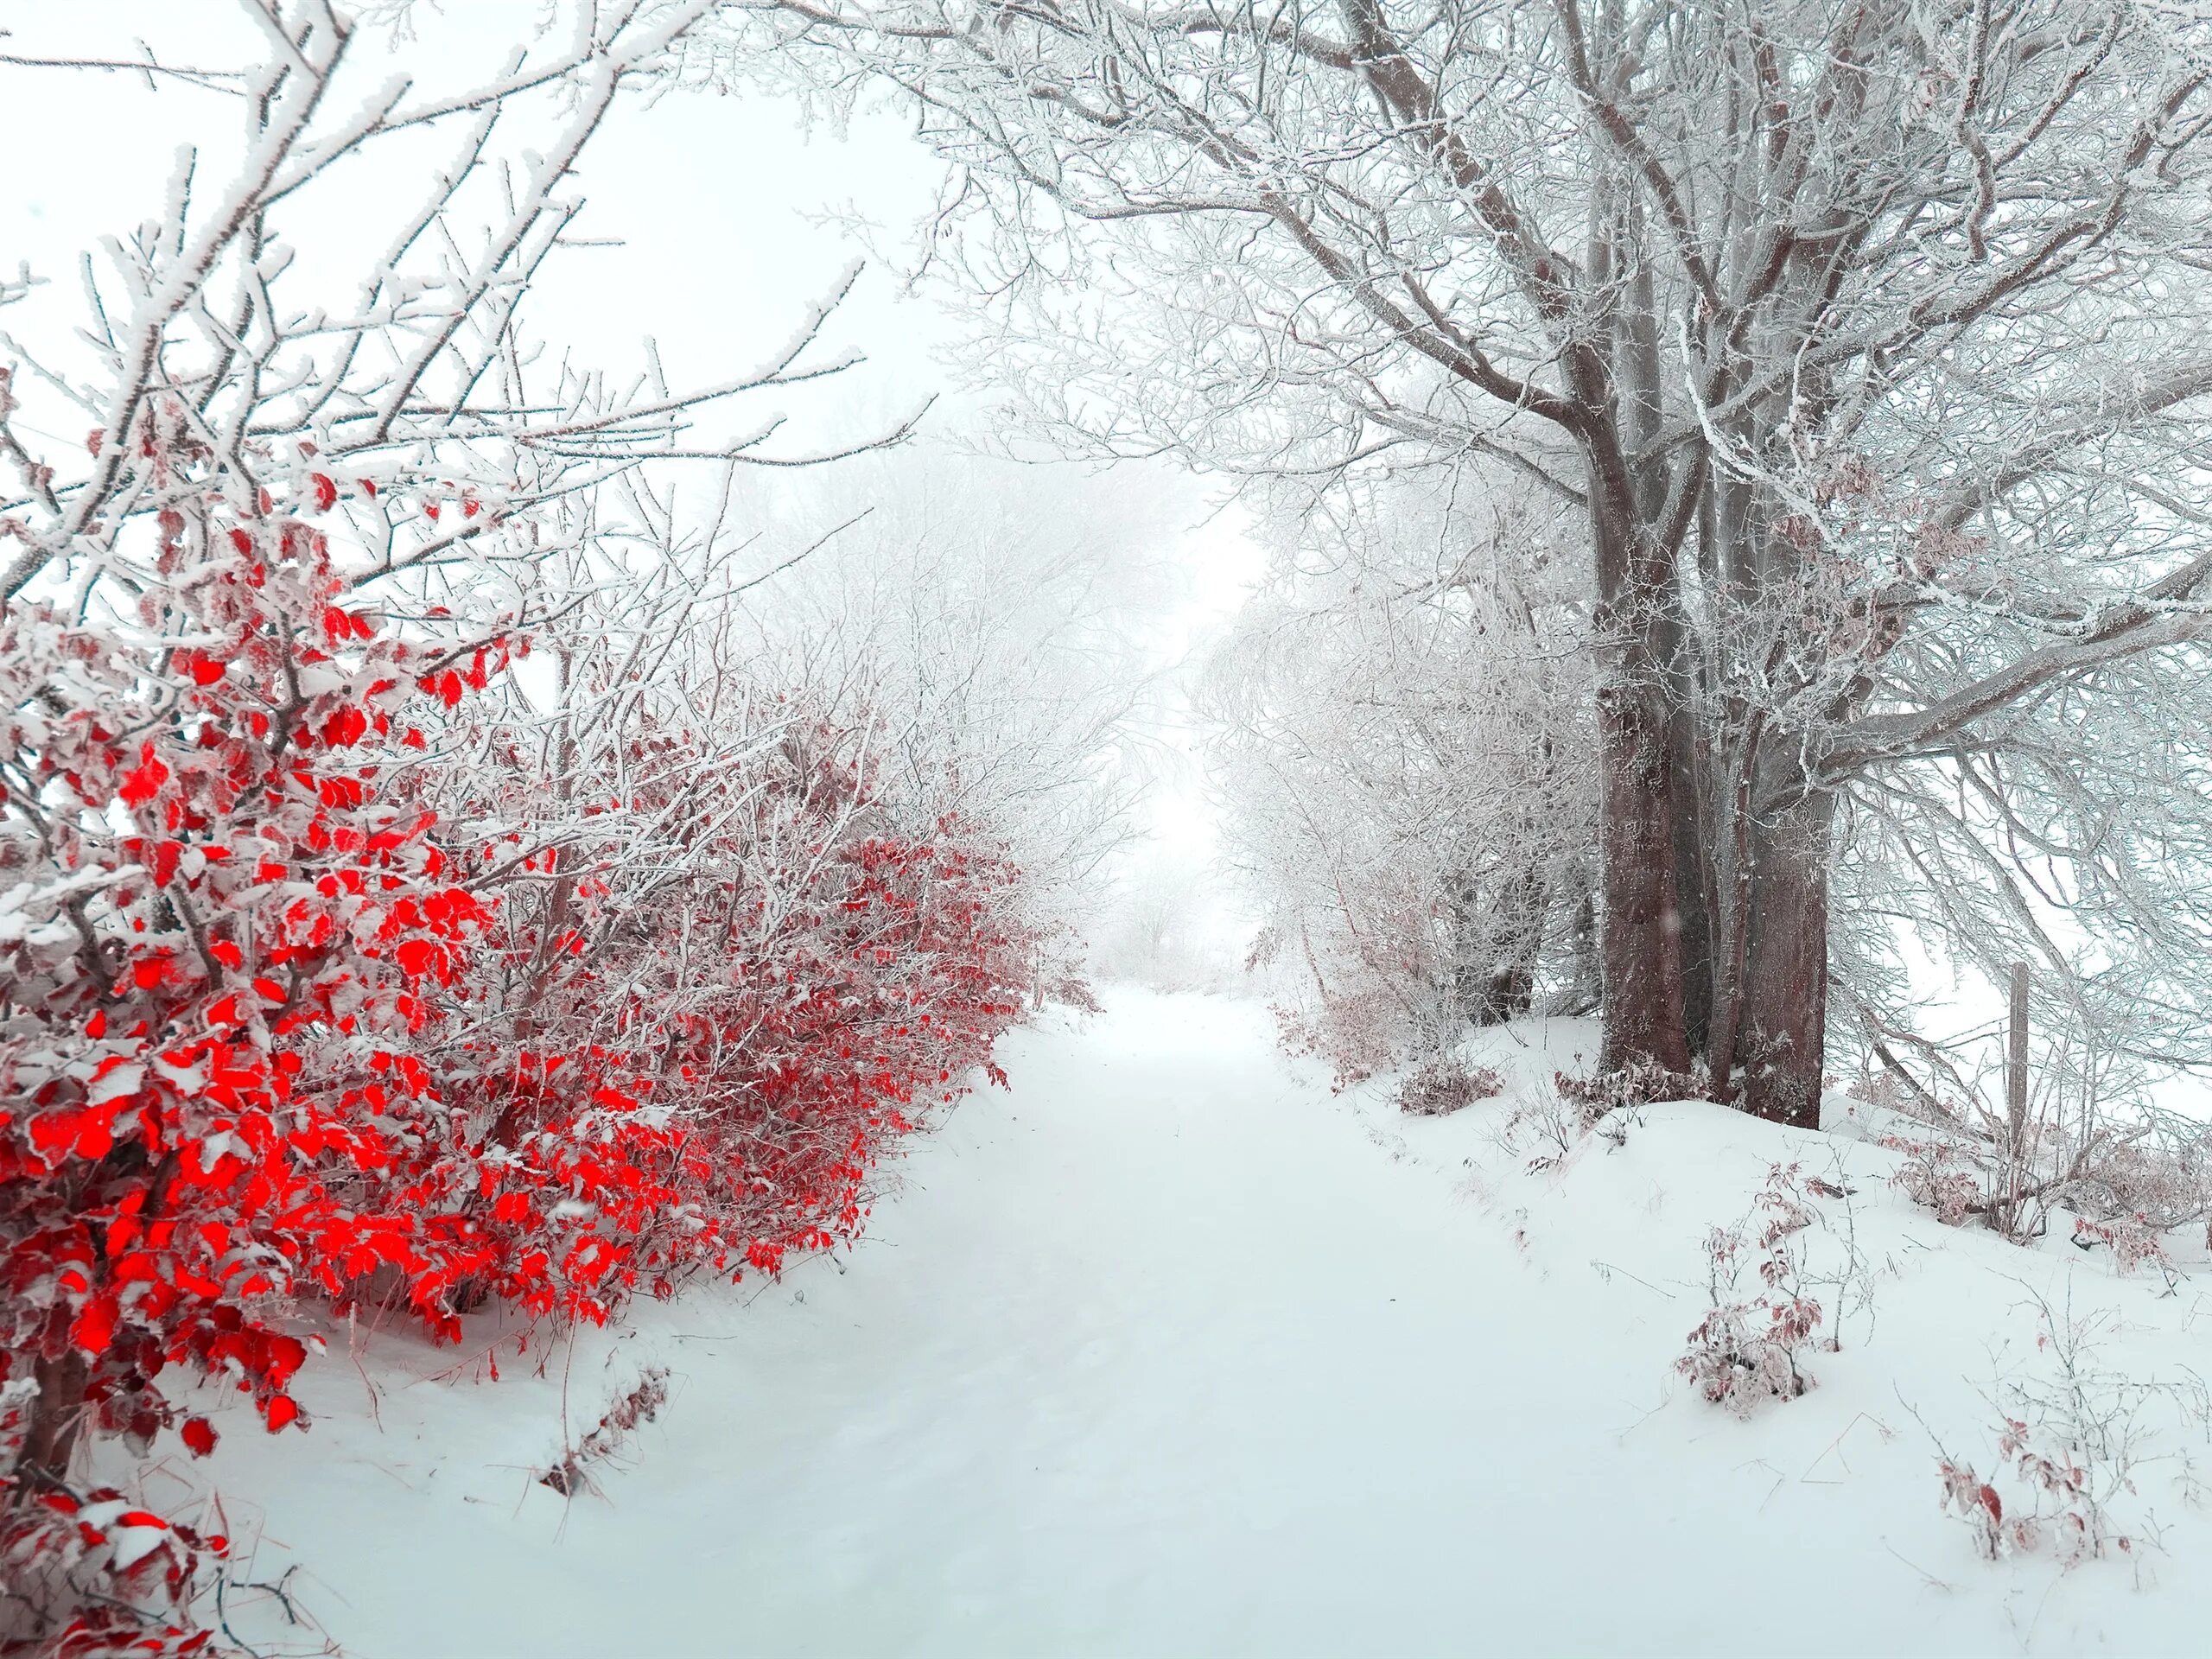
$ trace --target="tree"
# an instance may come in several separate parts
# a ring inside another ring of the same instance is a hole
[[[1846,796],[1884,799],[1898,774],[1960,776],[2052,706],[2123,702],[2150,684],[2167,717],[2195,719],[2211,569],[2193,432],[2212,374],[2205,325],[2206,34],[2201,19],[2122,1],[1716,6],[1580,0],[1134,8],[1104,0],[761,0],[722,12],[834,86],[868,75],[905,90],[954,174],[940,225],[979,229],[957,251],[1010,309],[1001,355],[1047,423],[1099,449],[1166,448],[1243,474],[1344,475],[1389,454],[1489,453],[1587,515],[1598,640],[1605,1057],[1681,1070],[1703,1054],[1719,1092],[1792,1122],[1815,1119],[1826,1039],[1831,874]],[[2013,771],[1999,790],[2006,818],[2031,784]]]
[[[1146,780],[1147,729],[1157,721],[1160,674],[1154,634],[1171,599],[1155,549],[1182,529],[1170,516],[1180,500],[1170,489],[1132,500],[1125,480],[919,445],[789,487],[750,512],[792,562],[747,600],[761,652],[784,663],[793,683],[846,686],[882,729],[884,789],[928,822],[946,812],[997,827],[1041,912],[1064,921],[1083,914],[1100,863],[1128,842]],[[1080,942],[1064,933],[1055,949],[1072,954]]]
[[[1264,946],[1302,981],[1303,1031],[1348,1077],[1446,1048],[1468,1025],[1492,1025],[1533,1010],[1584,1007],[1595,966],[1586,918],[1597,832],[1580,539],[1562,510],[1494,468],[1473,465],[1438,478],[1418,474],[1339,491],[1325,518],[1301,512],[1283,528],[1284,550],[1263,600],[1249,605],[1209,665],[1200,708],[1214,721],[1213,761],[1229,811],[1230,854],[1266,906]]]

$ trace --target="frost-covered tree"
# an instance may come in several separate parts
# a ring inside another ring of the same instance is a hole
[[[1044,422],[1093,449],[1171,449],[1241,474],[1338,476],[1388,455],[1486,453],[1586,515],[1598,674],[1605,1056],[1680,1069],[1707,1058],[1718,1091],[1793,1122],[1814,1116],[1826,1043],[1832,872],[1845,829],[1878,823],[1949,925],[2033,912],[2004,838],[2067,871],[2054,900],[2101,938],[2107,989],[2152,986],[2139,1013],[2201,1007],[2202,901],[2158,875],[2164,836],[2198,836],[2190,753],[2157,735],[2198,729],[2211,568],[2199,432],[2212,366],[2207,325],[2208,27],[2193,10],[2128,0],[1762,0],[1726,6],[1643,0],[1351,0],[1237,8],[1061,0],[756,0],[722,8],[727,46],[686,57],[694,79],[742,73],[741,50],[769,41],[818,82],[901,87],[952,172],[939,223],[969,274],[1007,306],[998,359]]]
[[[1300,988],[1300,1030],[1349,1076],[1442,1048],[1468,1024],[1492,1024],[1545,1007],[1586,1007],[1594,1002],[1595,941],[1590,901],[1597,829],[1580,539],[1560,508],[1491,467],[1470,467],[1440,480],[1419,475],[1337,493],[1325,514],[1302,514],[1287,525],[1274,576],[1210,662],[1200,706],[1214,721],[1214,767],[1228,810],[1230,849],[1268,912],[1262,948]]]
[[[883,726],[887,785],[931,814],[947,810],[998,826],[1039,903],[1065,919],[1084,906],[1101,861],[1126,842],[1148,772],[1147,752],[1158,715],[1161,619],[1174,598],[1159,550],[1183,530],[1174,513],[1194,505],[1173,488],[1133,498],[1128,477],[1102,477],[1065,466],[1028,465],[933,448],[908,449],[814,479],[824,487],[787,489],[757,513],[791,563],[746,597],[761,646],[807,683],[841,685]]]

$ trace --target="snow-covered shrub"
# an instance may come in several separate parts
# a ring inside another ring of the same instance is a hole
[[[1907,1198],[1951,1226],[1978,1223],[2018,1244],[2045,1236],[2054,1211],[2075,1216],[2075,1241],[2086,1249],[2105,1240],[2101,1229],[2133,1238],[2212,1220],[2212,1126],[2161,1108],[2149,1096],[2150,1074],[2139,1058],[2113,1050],[2082,1008],[2054,994],[2024,1032],[2023,1071],[2017,1075],[1999,1036],[1982,1032],[1944,1046],[1911,1037],[1866,1014],[1870,1045],[1883,1069],[1855,1082],[1850,1090],[1882,1146],[1904,1154],[1892,1181]],[[1891,1040],[1919,1055],[1918,1076],[1898,1058]],[[2146,1251],[2115,1244],[2115,1255],[2131,1262],[2148,1258]],[[2037,1004],[2023,1000],[2022,1020]]]
[[[1600,1116],[1617,1108],[1642,1106],[1662,1101],[1701,1099],[1710,1093],[1709,1081],[1700,1073],[1674,1072],[1649,1061],[1640,1061],[1625,1067],[1582,1077],[1554,1072],[1554,1089],[1561,1098]]]
[[[1930,1211],[1946,1226],[1961,1226],[1985,1207],[1985,1184],[1979,1173],[1967,1166],[1965,1149],[1955,1141],[1923,1139],[1891,1135],[1881,1137],[1880,1145],[1904,1154],[1891,1181],[1912,1203]]]
[[[428,684],[460,698],[464,674],[346,599],[310,518],[270,510],[253,518],[197,504],[163,515],[165,582],[141,601],[152,638],[67,623],[43,604],[16,602],[0,625],[0,861],[14,896],[0,962],[10,990],[0,1072],[13,1108],[0,1124],[0,1300],[10,1373],[38,1379],[24,1455],[43,1477],[62,1478],[80,1417],[143,1444],[175,1416],[156,1377],[173,1363],[237,1380],[276,1429],[299,1419],[285,1386],[308,1353],[284,1321],[302,1294],[336,1294],[383,1264],[404,1273],[409,1304],[431,1313],[482,1260],[480,1240],[427,1211],[393,1173],[448,1133],[440,1093],[422,1060],[490,911],[432,840],[433,815],[392,804],[380,779],[422,739],[407,718]],[[149,410],[133,445],[159,458],[185,427],[175,407]],[[481,649],[461,659],[480,684],[488,664]]]
[[[81,1494],[52,1484],[33,1493],[0,1478],[0,1652],[47,1655],[69,1659],[124,1654],[165,1659],[211,1651],[213,1632],[199,1623],[193,1610],[220,1568],[228,1543],[144,1510],[111,1487],[96,1487]]]
[[[0,1476],[0,1653],[39,1652],[76,1659],[124,1651],[159,1659],[207,1651],[212,1636],[193,1616],[193,1605],[222,1568],[229,1542],[149,1511],[110,1487],[79,1491],[50,1481],[34,1484],[14,1476]],[[27,1377],[0,1384],[0,1460],[14,1468],[29,1431],[35,1387]]]
[[[0,1524],[11,1592],[0,1649],[185,1650],[192,1578],[217,1548],[78,1480],[73,1461],[95,1434],[143,1455],[168,1431],[199,1457],[216,1440],[180,1384],[236,1388],[272,1432],[308,1427],[290,1384],[320,1347],[302,1315],[375,1301],[449,1340],[468,1307],[495,1299],[532,1316],[599,1320],[696,1272],[759,1272],[852,1235],[866,1215],[868,1169],[932,1103],[963,1089],[1020,1008],[1039,925],[1007,839],[943,747],[889,775],[864,673],[741,658],[734,647],[736,537],[683,524],[639,469],[693,450],[698,405],[815,377],[807,329],[765,372],[685,392],[648,375],[626,393],[518,330],[530,281],[575,214],[567,172],[619,93],[669,45],[659,9],[575,7],[517,75],[440,102],[404,79],[350,83],[352,24],[313,4],[273,12],[237,83],[257,131],[229,180],[187,166],[160,211],[86,267],[95,324],[32,374],[0,364],[0,448],[17,484],[0,521]],[[459,167],[411,167],[425,194],[362,191],[352,160],[395,130],[461,144]],[[284,226],[312,200],[377,251],[361,288],[323,289],[316,213]]]
[[[2122,1274],[2146,1262],[2156,1266],[2171,1287],[2177,1280],[2177,1272],[2165,1248],[2163,1236],[2141,1214],[2099,1222],[2082,1216],[2075,1217],[2073,1243],[2087,1251],[2101,1244],[2107,1247]]]
[[[1395,1098],[1401,1111],[1411,1116],[1446,1116],[1480,1101],[1496,1097],[1503,1091],[1503,1080],[1493,1068],[1471,1066],[1452,1055],[1440,1055],[1425,1061],[1405,1077]]]
[[[1710,1229],[1706,1242],[1710,1308],[1692,1332],[1675,1369],[1694,1384],[1706,1400],[1745,1417],[1769,1401],[1796,1399],[1813,1384],[1805,1361],[1822,1319],[1822,1308],[1807,1294],[1795,1239],[1815,1222],[1796,1165],[1772,1166],[1747,1218],[1731,1227]],[[1755,1268],[1752,1284],[1743,1283],[1746,1268]]]
[[[2186,1389],[2122,1375],[2098,1363],[2094,1336],[2083,1322],[2038,1299],[2035,1368],[2002,1377],[1982,1395],[1992,1414],[1995,1468],[1990,1479],[1936,1443],[1942,1505],[1965,1524],[1982,1557],[2048,1553],[2067,1567],[2114,1553],[2132,1555],[2158,1542],[2148,1510],[2131,1518],[2117,1508],[2139,1497],[2137,1476],[2153,1458],[2153,1407],[2202,1425],[2208,1404],[2201,1382]]]
[[[1325,1058],[1332,1066],[1332,1086],[1339,1091],[1391,1069],[1403,1057],[1402,1011],[1387,992],[1376,987],[1272,1001],[1269,1007],[1283,1051],[1294,1057]]]
[[[2208,1180],[2202,1130],[2171,1135],[2149,1111],[2121,1116],[2084,1134],[2033,1117],[2017,1140],[2008,1123],[1987,1112],[1948,1111],[1922,1104],[1901,1110],[1907,1126],[1877,1135],[1878,1144],[1903,1155],[1891,1181],[1907,1198],[1948,1227],[1980,1223],[2014,1243],[2024,1243],[2046,1234],[2053,1211],[2074,1211],[2071,1237],[2084,1250],[2107,1244],[2124,1272],[2146,1261],[2167,1266],[2163,1235],[2212,1214],[2212,1180]]]

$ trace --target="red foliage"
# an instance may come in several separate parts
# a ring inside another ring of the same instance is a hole
[[[173,1363],[236,1377],[276,1428],[300,1418],[286,1387],[309,1352],[283,1319],[302,1291],[339,1292],[382,1261],[404,1267],[416,1305],[435,1309],[451,1282],[481,1264],[481,1243],[410,1210],[388,1178],[437,1119],[437,1092],[412,1047],[436,1016],[425,982],[471,942],[490,912],[449,873],[429,816],[378,803],[391,712],[413,695],[410,647],[333,603],[340,591],[315,531],[283,518],[234,526],[193,582],[168,596],[199,642],[159,660],[31,605],[15,607],[0,633],[10,839],[4,965],[12,1012],[0,1056],[0,1294],[12,1367],[38,1357],[81,1376],[81,1397],[99,1427],[146,1439],[173,1416],[154,1379]],[[344,613],[353,650],[324,649],[302,617]]]
[[[44,1626],[35,1652],[58,1659],[87,1659],[120,1654],[168,1659],[210,1651],[213,1632],[197,1624],[189,1613],[207,1572],[218,1569],[229,1548],[223,1536],[203,1537],[191,1528],[137,1508],[112,1488],[97,1488],[81,1497],[57,1489],[18,1496],[15,1483],[0,1477],[0,1580],[9,1586],[10,1598]],[[29,1651],[10,1642],[6,1652]]]
[[[664,783],[606,809],[608,823],[664,811],[696,846],[683,883],[642,899],[617,847],[595,861],[557,847],[517,857],[519,833],[474,831],[431,804],[417,752],[505,664],[498,645],[431,650],[349,601],[317,532],[298,519],[264,517],[202,529],[200,563],[147,609],[151,645],[17,601],[0,631],[0,1293],[1,1370],[22,1412],[0,1451],[15,1474],[0,1548],[74,1584],[93,1542],[60,1509],[71,1447],[84,1426],[145,1442],[173,1426],[195,1456],[216,1439],[160,1384],[173,1368],[235,1382],[274,1431],[308,1423],[289,1387],[320,1342],[296,1322],[303,1299],[401,1306],[441,1338],[486,1298],[536,1314],[603,1322],[639,1287],[665,1296],[690,1272],[776,1271],[792,1252],[827,1248],[862,1225],[868,1170],[931,1102],[952,1098],[1016,1017],[1031,935],[1015,922],[1019,874],[957,819],[906,836],[826,721],[791,728],[734,769],[681,734],[656,738]],[[147,1652],[191,1652],[194,1631],[161,1621],[138,1585],[113,1614]],[[116,1633],[93,1621],[71,1637],[86,1653]],[[181,518],[163,516],[181,565]]]
[[[1019,874],[956,819],[941,819],[926,842],[880,833],[874,787],[858,766],[838,760],[842,734],[820,720],[797,728],[747,767],[701,765],[680,733],[652,737],[660,785],[615,808],[634,818],[718,825],[683,847],[684,875],[641,895],[632,864],[665,864],[671,855],[598,859],[556,851],[524,855],[553,878],[543,903],[503,909],[493,933],[518,995],[474,1033],[453,1086],[486,1134],[423,1173],[436,1205],[467,1211],[496,1244],[489,1290],[530,1310],[602,1321],[636,1288],[665,1295],[691,1271],[779,1270],[791,1252],[825,1249],[861,1227],[868,1173],[889,1140],[912,1128],[922,1106],[950,1097],[1018,1014],[1030,934],[1012,921]]]
[[[1707,1238],[1709,1309],[1691,1333],[1675,1368],[1696,1385],[1704,1398],[1744,1417],[1770,1400],[1796,1399],[1813,1384],[1803,1358],[1824,1316],[1819,1304],[1804,1294],[1796,1237],[1814,1223],[1797,1165],[1772,1166],[1747,1217],[1733,1228],[1710,1228]],[[1756,1251],[1756,1286],[1741,1285],[1742,1270]]]
[[[204,652],[176,653],[164,683],[111,644],[27,608],[0,639],[16,709],[35,708],[40,686],[77,688],[77,706],[15,720],[6,757],[34,804],[62,795],[80,808],[37,813],[54,854],[7,948],[18,1013],[0,1056],[14,1109],[0,1116],[0,1278],[14,1362],[82,1357],[85,1399],[103,1427],[148,1437],[173,1416],[153,1379],[172,1363],[235,1376],[276,1429],[302,1420],[286,1387],[309,1352],[284,1321],[298,1296],[397,1298],[439,1336],[454,1337],[464,1303],[488,1293],[533,1312],[601,1321],[641,1282],[664,1294],[693,1268],[768,1269],[859,1228],[864,1176],[887,1138],[911,1128],[917,1103],[950,1093],[1018,1013],[1027,938],[1006,925],[1015,873],[947,819],[927,842],[858,832],[866,781],[787,742],[769,779],[724,778],[748,810],[720,818],[733,845],[775,836],[797,852],[772,893],[712,862],[658,925],[603,926],[621,893],[607,874],[561,874],[556,906],[506,917],[467,875],[512,849],[442,849],[435,812],[394,803],[391,715],[424,685],[446,700],[453,671],[415,674],[410,648],[354,614],[321,634],[366,641],[344,658],[304,641],[298,613],[337,613],[315,537],[282,521],[190,591],[229,668],[210,678]],[[702,957],[699,933],[753,948]]]

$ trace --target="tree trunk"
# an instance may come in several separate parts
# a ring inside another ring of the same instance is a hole
[[[1529,869],[1508,882],[1500,897],[1497,934],[1488,973],[1484,979],[1478,1025],[1497,1025],[1527,1015],[1531,1007],[1537,958],[1542,942],[1546,889],[1541,869]]]
[[[1596,613],[1602,672],[1598,700],[1600,783],[1600,892],[1603,1025],[1600,1069],[1651,1063],[1671,1072],[1688,1072],[1691,1062],[1683,1019],[1682,918],[1675,875],[1674,766],[1662,658],[1654,648],[1668,603],[1644,554],[1632,499],[1605,479],[1592,464],[1589,494],[1599,593]]]
[[[36,1357],[31,1372],[36,1391],[16,1469],[20,1479],[19,1496],[66,1479],[85,1417],[85,1396],[89,1380],[89,1363],[83,1353],[72,1345],[60,1358]]]
[[[1742,1103],[1754,1116],[1798,1128],[1818,1128],[1823,1072],[1828,966],[1828,887],[1835,797],[1818,791],[1750,826],[1751,899],[1735,1052],[1742,1071]]]
[[[1649,1062],[1674,1073],[1688,1071],[1690,1060],[1684,1024],[1681,947],[1681,917],[1675,878],[1674,828],[1667,722],[1649,688],[1615,684],[1600,691],[1602,913],[1601,961],[1604,1011],[1601,1070]]]
[[[1678,624],[1669,624],[1667,723],[1670,779],[1671,837],[1679,914],[1682,1013],[1686,1045],[1692,1058],[1710,1060],[1716,1001],[1717,951],[1719,931],[1715,920],[1715,895],[1710,889],[1706,804],[1708,769],[1700,764],[1706,740],[1697,725],[1695,672]]]
[[[1698,664],[1670,578],[1654,572],[1669,590],[1649,599],[1642,612],[1649,630],[1649,652],[1664,693],[1670,848],[1673,860],[1683,1037],[1688,1055],[1703,1058],[1708,1051],[1713,1003],[1713,939],[1700,818],[1698,760],[1700,745],[1694,726]],[[1662,442],[1668,399],[1660,339],[1662,327],[1642,199],[1634,190],[1622,190],[1619,201],[1618,247],[1631,251],[1612,336],[1613,378],[1637,519],[1648,527],[1665,515],[1671,480],[1668,446]],[[1601,268],[1611,271],[1618,251],[1608,249]]]

